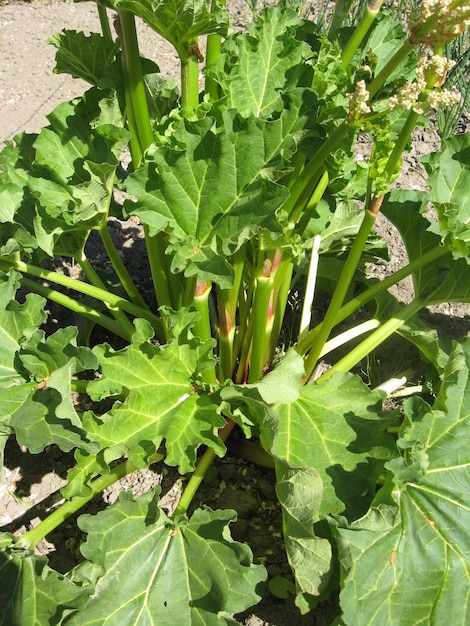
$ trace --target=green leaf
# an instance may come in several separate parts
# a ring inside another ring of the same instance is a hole
[[[241,386],[241,390],[256,389],[264,402],[270,404],[274,404],[278,402],[286,403],[295,402],[300,397],[302,379],[305,374],[303,360],[300,356],[294,349],[290,349],[272,371],[267,374],[258,382],[253,384],[248,384]]]
[[[15,433],[19,443],[26,446],[33,454],[42,451],[46,445],[55,443],[66,452],[77,446],[82,446],[89,450],[93,449],[85,432],[71,399],[71,380],[74,375],[86,369],[95,369],[98,363],[89,349],[76,347],[77,330],[73,328],[62,329],[47,339],[37,327],[45,321],[44,299],[29,293],[24,304],[20,305],[14,298],[18,285],[19,274],[12,271],[9,276],[0,273],[0,432]]]
[[[182,59],[187,58],[189,53],[187,49],[194,39],[202,35],[213,34],[225,35],[228,27],[227,16],[222,3],[217,1],[212,3],[211,11],[208,11],[206,0],[114,0],[114,8],[119,9],[127,9],[140,17],[154,30],[173,45]]]
[[[394,189],[386,198],[383,204],[382,210],[384,214],[398,228],[406,247],[409,261],[414,261],[430,251],[442,246],[439,235],[431,232],[432,224],[422,213],[427,210],[428,194],[424,192]],[[450,253],[422,267],[412,274],[414,288],[416,297],[425,296],[438,287],[442,281],[442,273],[452,262],[452,257]]]
[[[129,493],[122,494],[115,506],[95,516],[86,515],[79,518],[79,526],[89,535],[81,550],[85,557],[102,568],[103,573],[97,583],[96,590],[87,607],[74,613],[67,622],[68,626],[85,626],[98,623],[108,626],[125,624],[144,625],[212,626],[229,623],[229,614],[240,612],[259,601],[266,573],[263,567],[253,565],[251,551],[247,546],[234,542],[230,537],[228,525],[236,517],[233,511],[196,510],[189,521],[183,518],[174,521],[167,517],[157,504],[158,491],[133,499]],[[133,574],[116,576],[117,572]]]
[[[74,257],[82,249],[91,230],[98,227],[106,220],[113,191],[115,171],[122,151],[128,140],[129,134],[121,125],[121,119],[115,119],[115,123],[91,123],[101,115],[100,105],[104,93],[92,88],[81,99],[60,104],[48,117],[51,125],[43,129],[34,143],[34,158],[27,170],[27,186],[39,204],[37,210],[29,215],[30,232],[34,232],[40,247],[49,255],[58,254]]]
[[[373,497],[377,478],[383,468],[383,462],[393,456],[393,440],[384,431],[396,418],[394,414],[384,414],[381,409],[382,397],[379,392],[371,392],[357,377],[350,374],[338,374],[319,384],[313,382],[303,387],[300,398],[296,401],[288,404],[276,404],[261,425],[261,436],[263,447],[278,459],[285,461],[290,467],[315,468],[323,480],[324,494],[320,510],[321,516],[333,513],[344,513],[350,519],[357,518],[366,511]]]
[[[206,73],[220,82],[226,101],[227,108],[237,109],[241,115],[246,116],[252,114],[258,117],[267,118],[275,111],[283,110],[282,93],[297,86],[298,73],[305,68],[304,60],[313,54],[308,44],[296,38],[296,29],[304,23],[293,8],[272,7],[260,13],[256,24],[251,24],[247,33],[238,33],[233,40],[225,44],[227,52],[220,57],[216,65],[206,68]],[[227,62],[226,57],[234,57]]]
[[[457,258],[448,267],[443,269],[441,277],[441,284],[426,298],[426,306],[437,304],[444,302],[459,302],[466,303],[470,302],[470,266],[467,258]]]
[[[17,371],[17,353],[20,347],[20,343],[28,329],[35,329],[45,321],[46,315],[44,311],[45,301],[42,297],[33,294],[29,294],[24,304],[19,304],[15,299],[16,292],[20,285],[19,281],[21,275],[13,271],[8,275],[0,271],[0,388],[15,386],[19,381],[24,380],[22,375]]]
[[[74,375],[88,369],[96,369],[97,360],[88,348],[77,347],[76,343],[77,329],[69,327],[58,331],[45,340],[44,333],[38,330],[28,333],[16,355],[17,360],[23,364],[23,384],[18,374],[15,385],[3,390],[1,400],[1,412],[2,422],[15,433],[19,443],[28,447],[30,453],[39,453],[48,445],[55,443],[64,451],[69,451],[77,445],[87,450],[96,450],[96,445],[92,444],[83,428],[81,419],[77,413],[71,394],[71,381]]]
[[[2,591],[0,601],[0,626],[7,626],[25,624],[33,626],[57,626],[62,623],[63,614],[73,609],[79,609],[85,606],[89,596],[93,593],[94,588],[89,581],[82,581],[78,584],[51,569],[47,564],[47,558],[31,555],[20,549],[14,547],[0,552],[0,587]]]
[[[429,175],[427,182],[430,188],[428,200],[434,204],[438,214],[440,230],[445,241],[450,244],[464,256],[467,256],[468,246],[470,239],[470,230],[468,226],[470,222],[470,198],[467,192],[470,184],[470,134],[466,133],[443,140],[441,151],[427,155],[421,159]]]
[[[245,241],[261,230],[267,230],[274,239],[282,234],[282,228],[276,218],[276,212],[287,197],[287,189],[271,180],[270,166],[283,150],[294,146],[299,130],[296,112],[286,111],[285,115],[272,123],[255,119],[243,120],[231,113],[224,114],[224,129],[214,129],[214,120],[210,119],[194,122],[184,121],[173,136],[175,147],[161,147],[156,149],[150,162],[129,177],[127,191],[137,198],[136,203],[126,202],[125,207],[130,214],[137,215],[149,228],[151,234],[161,231],[170,232],[168,252],[173,254],[172,272],[185,271],[186,276],[197,275],[201,281],[212,280],[225,289],[231,286],[233,271],[227,260]]]
[[[331,566],[331,546],[328,540],[314,536],[313,524],[319,520],[319,514],[323,492],[323,483],[319,473],[314,468],[293,468],[276,460],[276,493],[282,507],[284,537],[288,559],[295,576],[297,595],[296,602],[304,613],[308,609],[306,595],[318,596],[327,585]]]
[[[55,58],[56,62],[54,73],[66,73],[75,78],[81,78],[96,87],[109,65],[113,62],[120,47],[118,41],[114,42],[95,33],[86,36],[85,33],[65,29],[55,35],[47,42],[57,49]]]
[[[27,186],[28,177],[33,165],[35,152],[32,146],[38,135],[22,133],[14,137],[14,142],[9,142],[0,153],[0,221],[1,225],[0,254],[6,257],[20,251],[30,253],[38,248],[34,232],[32,221],[36,211],[35,206],[35,201],[32,197]]]
[[[448,623],[464,626],[470,620],[470,557],[468,492],[470,488],[470,449],[466,443],[470,424],[470,341],[466,339],[455,346],[443,378],[441,390],[432,408],[419,397],[408,401],[404,404],[405,416],[398,443],[403,455],[387,464],[391,474],[376,503],[366,516],[349,527],[339,529],[340,555],[346,575],[341,600],[345,623],[358,626],[386,623],[407,625]]]
[[[139,466],[146,466],[149,456],[157,450],[162,440],[166,439],[166,464],[178,466],[182,474],[194,470],[197,450],[200,445],[208,445],[221,457],[226,451],[218,436],[218,430],[226,421],[217,413],[218,397],[207,394],[198,394],[193,383],[203,363],[208,359],[207,352],[213,345],[199,345],[196,339],[184,340],[180,338],[164,346],[157,346],[152,343],[153,332],[146,320],[135,320],[136,329],[131,345],[117,352],[105,344],[93,348],[101,366],[102,378],[89,384],[87,391],[93,399],[97,400],[126,391],[125,402],[117,401],[108,413],[97,415],[89,412],[84,415],[84,426],[92,439],[99,442],[102,449],[111,448],[105,454],[108,462],[125,454]]]

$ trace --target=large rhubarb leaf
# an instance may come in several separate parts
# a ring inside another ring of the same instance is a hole
[[[38,453],[46,446],[54,443],[66,451],[80,445],[89,450],[93,448],[85,432],[71,399],[71,379],[77,373],[97,367],[97,360],[88,348],[79,348],[76,343],[77,328],[68,328],[60,330],[47,339],[37,328],[45,320],[44,299],[33,294],[28,295],[25,303],[20,305],[14,298],[18,285],[19,274],[11,272],[10,277],[0,274],[0,432],[15,433],[19,443],[28,447],[31,452]]]
[[[313,382],[303,387],[299,399],[294,402],[274,405],[271,411],[266,413],[261,428],[262,445],[277,458],[283,460],[291,467],[306,468],[312,467],[318,471],[324,483],[324,494],[320,509],[320,516],[333,513],[343,513],[354,520],[366,511],[373,497],[376,480],[383,468],[383,463],[394,455],[393,440],[384,430],[397,419],[394,414],[384,414],[381,408],[382,398],[379,392],[371,392],[358,377],[351,374],[338,374],[319,384]]]
[[[442,245],[439,234],[432,232],[433,222],[427,219],[422,213],[427,209],[428,195],[424,192],[394,189],[386,199],[382,208],[384,215],[398,228],[405,244],[410,263],[420,259],[425,255],[432,255],[429,262],[423,266],[419,266],[412,273],[413,283],[416,297],[426,296],[440,285],[444,276],[453,260],[450,250]]]
[[[94,347],[102,372],[102,378],[89,384],[87,391],[94,400],[123,393],[127,399],[115,402],[110,412],[100,415],[89,412],[84,415],[84,425],[91,438],[100,443],[102,449],[111,449],[104,453],[108,462],[125,454],[139,466],[146,466],[149,456],[157,450],[162,440],[166,439],[166,464],[178,466],[182,474],[194,469],[197,448],[204,444],[214,449],[219,456],[223,456],[225,449],[217,433],[226,421],[217,413],[218,401],[215,396],[208,394],[199,394],[195,385],[196,375],[209,357],[207,353],[213,345],[199,345],[196,339],[176,339],[163,347],[152,344],[153,331],[145,320],[135,320],[136,328],[131,345],[121,350],[115,351],[106,344]]]
[[[85,626],[97,623],[108,626],[125,624],[155,626],[174,624],[181,626],[212,626],[231,623],[230,614],[240,612],[259,601],[266,575],[264,568],[252,564],[252,556],[249,547],[232,541],[227,525],[236,518],[233,511],[196,510],[189,520],[182,517],[176,520],[169,519],[157,504],[158,491],[133,499],[129,493],[122,494],[114,506],[96,516],[84,515],[79,520],[80,527],[88,533],[88,538],[81,548],[83,556],[102,568],[102,575],[97,582],[96,590],[87,607],[74,613],[67,621],[68,626]]]
[[[287,111],[277,121],[270,122],[254,119],[241,119],[232,112],[224,113],[224,129],[215,129],[213,118],[195,122],[185,121],[174,134],[172,147],[158,147],[146,165],[128,177],[127,191],[137,198],[134,204],[129,200],[125,206],[130,214],[137,215],[149,228],[151,234],[161,231],[169,232],[168,252],[173,254],[172,272],[184,271],[187,276],[197,275],[200,280],[213,280],[225,288],[231,285],[233,271],[227,260],[245,241],[262,228],[276,238],[283,233],[275,214],[288,195],[287,189],[272,180],[274,174],[272,162],[284,150],[293,148],[300,132],[296,111]]]
[[[38,135],[23,133],[15,136],[14,141],[6,145],[0,153],[0,221],[1,225],[0,234],[0,254],[5,257],[20,251],[33,252],[38,246],[33,227],[32,220],[36,212],[34,199],[29,192],[27,185],[29,174],[33,166],[35,152],[32,146]]]
[[[361,626],[384,623],[406,625],[448,623],[463,626],[470,622],[470,544],[468,532],[470,517],[468,498],[470,487],[470,449],[467,444],[470,425],[470,340],[455,345],[443,377],[441,390],[432,408],[419,397],[405,402],[405,418],[399,434],[398,445],[403,455],[387,464],[390,476],[375,505],[364,518],[339,531],[340,555],[345,572],[345,580],[341,600],[345,624]]]

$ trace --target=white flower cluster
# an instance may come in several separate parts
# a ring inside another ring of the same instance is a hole
[[[399,108],[412,109],[418,113],[423,115],[427,115],[433,110],[448,107],[461,102],[461,93],[445,89],[428,89],[429,85],[439,87],[444,83],[448,70],[452,68],[455,62],[439,55],[431,55],[433,56],[421,55],[416,71],[416,79],[413,81],[408,81],[399,91],[397,95],[390,97],[390,106],[392,110]]]
[[[457,7],[450,9],[454,0],[422,0],[419,4],[418,8],[414,10],[410,17],[410,41],[415,44],[422,43],[429,45],[442,44],[459,36],[470,23],[470,2],[463,2]],[[430,18],[433,18],[433,27],[425,33],[420,33],[420,26]]]
[[[370,95],[366,87],[365,81],[361,79],[356,85],[355,92],[347,94],[347,97],[349,101],[349,113],[351,117],[358,115],[363,115],[367,114],[371,112],[371,108],[367,103],[370,97]]]

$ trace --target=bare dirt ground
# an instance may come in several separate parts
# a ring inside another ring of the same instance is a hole
[[[100,27],[95,5],[87,2],[76,4],[64,0],[24,3],[0,1],[0,146],[20,131],[37,132],[47,123],[46,115],[60,102],[81,95],[86,87],[84,82],[53,73],[55,49],[45,43],[55,33],[65,29],[100,32]],[[270,472],[229,457],[216,465],[217,473],[198,495],[198,499],[213,508],[236,508],[240,520],[231,528],[235,539],[249,542],[256,559],[264,559],[268,550],[267,566],[270,576],[288,575],[288,568],[280,543],[276,539],[281,531],[280,511],[275,504],[274,480]],[[73,463],[72,457],[53,447],[34,458],[12,442],[7,447],[5,455],[6,467],[0,489],[0,529],[20,533],[36,524],[49,506],[60,497],[57,491],[63,485],[67,470]],[[252,626],[325,626],[331,623],[339,610],[335,599],[305,617],[300,616],[292,601],[279,600],[267,593],[262,602],[244,615],[236,617],[241,623]],[[157,467],[127,477],[105,493],[101,501],[93,502],[87,510],[88,514],[115,500],[120,490],[131,489],[135,495],[145,492],[156,484],[162,484],[163,492],[168,491],[167,501],[177,496],[179,486],[172,475],[162,475],[161,468]],[[49,556],[53,567],[65,572],[73,564],[80,541],[75,520],[71,519],[64,529],[41,544],[41,550]],[[417,160],[419,156],[436,149],[440,139],[434,130],[416,132],[413,151],[407,161],[400,184],[409,188],[425,189],[425,175]],[[169,45],[157,39],[151,30],[141,26],[139,30],[139,41],[143,53],[159,65],[163,75],[173,77],[178,76],[178,62]],[[449,336],[464,336],[470,333],[468,306],[445,304],[427,314],[432,324],[445,330]],[[400,267],[407,256],[392,225],[383,219],[378,229],[389,245],[392,252],[390,262],[373,269],[379,278]],[[142,249],[141,235],[135,227],[127,228],[116,221],[110,228],[132,259],[138,258]],[[242,0],[230,1],[234,15],[241,21],[250,13]],[[409,281],[397,286],[396,294],[403,303],[410,299],[412,287]]]

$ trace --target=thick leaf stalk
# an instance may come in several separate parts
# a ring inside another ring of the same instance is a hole
[[[219,357],[219,381],[222,382],[228,379],[231,379],[235,365],[236,354],[234,351],[234,344],[237,326],[237,308],[242,305],[244,296],[242,288],[242,282],[244,266],[246,255],[246,246],[242,246],[233,257],[232,262],[232,266],[234,270],[234,283],[230,289],[217,289],[218,320],[219,322],[219,339],[218,343]]]
[[[278,250],[265,256],[261,263],[256,280],[250,323],[251,348],[250,352],[248,382],[257,382],[261,378],[269,357],[269,349],[275,311],[274,304],[274,279],[281,260],[281,254]]]
[[[106,288],[102,288],[98,286],[74,279],[62,274],[26,263],[22,261],[8,262],[1,260],[0,266],[7,271],[13,267],[22,273],[31,275],[51,283],[63,286],[69,289],[85,295],[104,303],[109,309],[119,309],[126,312],[135,317],[147,319],[160,337],[162,336],[163,327],[160,318],[152,313],[146,308],[144,309],[120,296],[113,294]],[[39,293],[38,289],[44,286],[25,278],[21,280],[28,280],[28,284],[34,287],[33,291]],[[86,310],[93,311],[97,319],[107,318],[105,320],[113,321],[88,306]],[[58,297],[64,295],[50,287],[44,287],[52,297],[55,293]],[[79,301],[67,297],[67,302],[71,303],[81,304]],[[66,306],[71,310],[76,310],[70,306]],[[120,337],[123,331],[119,332]]]
[[[127,112],[131,133],[134,129],[134,137],[131,143],[131,147],[137,143],[140,154],[132,154],[134,165],[138,166],[145,151],[153,141],[153,135],[141,65],[134,14],[125,9],[118,9],[119,25],[122,48],[122,58],[124,74]]]
[[[184,116],[190,116],[197,108],[199,104],[199,63],[203,61],[202,51],[199,45],[198,39],[194,38],[188,42],[188,46],[185,52],[184,56],[180,57],[181,65],[181,111]]]
[[[209,300],[211,296],[211,285],[210,281],[202,282],[197,281],[196,285],[193,303],[194,307],[199,314],[199,318],[196,322],[193,329],[194,334],[200,338],[203,343],[212,339],[211,320],[210,313]],[[215,366],[215,360],[214,367],[209,369],[204,370],[203,374],[204,378],[207,383],[215,384],[217,381]]]
[[[367,35],[380,10],[383,0],[371,0],[366,8],[362,18],[349,39],[342,53],[342,59],[343,67],[346,68],[351,62],[355,53]]]
[[[207,448],[197,465],[196,469],[192,475],[186,486],[179,502],[173,513],[172,517],[186,514],[189,507],[210,466],[211,466],[216,457],[214,450],[211,448]],[[225,442],[236,425],[234,421],[229,419],[226,424],[219,432],[219,437],[222,442]]]

